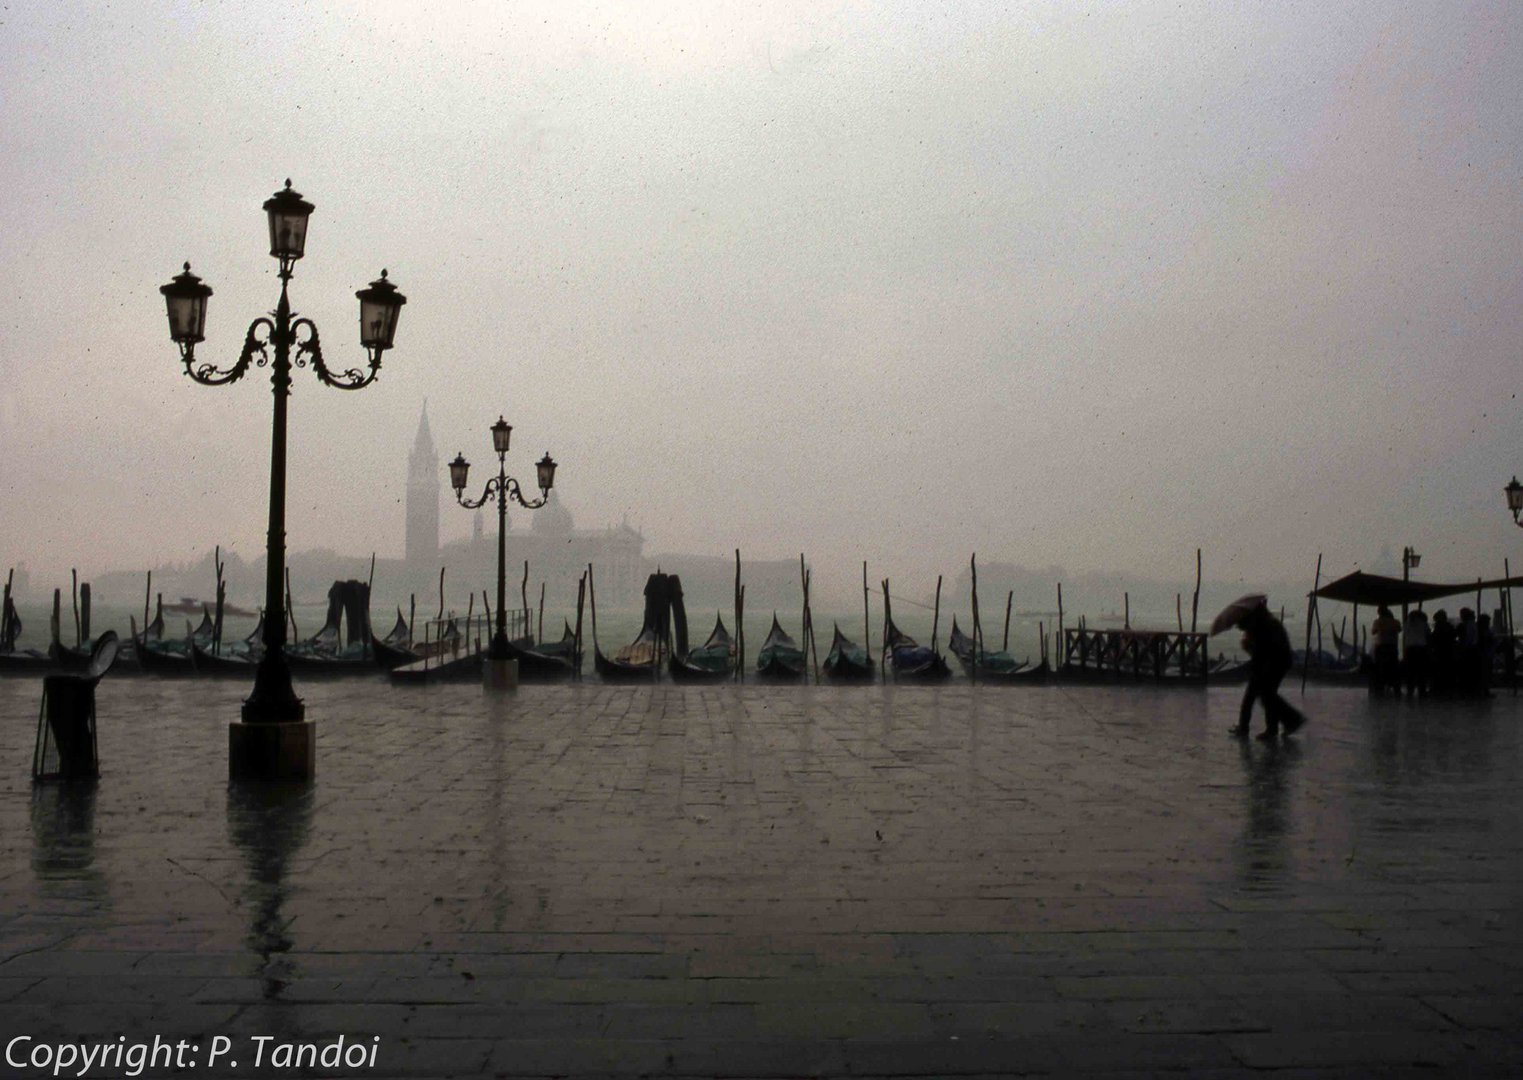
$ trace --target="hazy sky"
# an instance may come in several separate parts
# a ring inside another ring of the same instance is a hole
[[[0,236],[0,564],[27,561],[39,587],[60,575],[189,558],[219,542],[251,558],[263,551],[271,405],[266,373],[214,390],[183,377],[157,290],[188,259],[213,288],[204,359],[233,363],[246,325],[279,295],[260,204],[288,177],[316,206],[292,304],[319,324],[330,367],[359,362],[355,292],[386,267],[410,300],[377,385],[348,395],[297,371],[291,407],[290,545],[401,555],[406,457],[425,395],[440,450],[486,464],[498,412],[516,425],[513,463],[525,478],[546,448],[562,463],[561,491],[581,526],[632,519],[655,551],[809,553],[821,574],[956,574],[974,549],[981,558],[1188,580],[1200,545],[1211,576],[1304,579],[1320,550],[1335,574],[1408,542],[1424,553],[1423,577],[1464,579],[1523,559],[1500,489],[1523,465],[1523,419],[1516,398],[1523,347],[1523,5],[1442,3],[1087,4],[434,2],[86,4],[24,0],[0,11]],[[445,506],[445,536],[469,534],[471,514]]]

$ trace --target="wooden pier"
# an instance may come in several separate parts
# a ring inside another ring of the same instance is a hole
[[[1208,665],[1207,634],[1187,631],[1142,630],[1127,628],[1091,629],[1064,629],[1062,674],[1082,677],[1087,674],[1098,676],[1131,677],[1135,679],[1206,684]]]

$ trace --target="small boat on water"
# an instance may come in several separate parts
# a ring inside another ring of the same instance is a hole
[[[833,628],[832,644],[822,667],[825,678],[837,682],[856,682],[871,681],[875,674],[873,663],[866,649],[845,637],[836,624]]]
[[[192,641],[192,653],[197,674],[208,676],[250,677],[264,651],[263,641],[265,622],[262,611],[255,629],[241,641],[229,647],[216,649],[210,644],[204,645],[197,641]]]
[[[902,633],[890,618],[885,644],[889,652],[891,669],[896,681],[934,682],[950,678],[951,671],[944,658],[933,649],[919,645],[911,636]]]
[[[634,641],[617,652],[613,658],[605,656],[595,644],[595,668],[600,677],[606,681],[650,681],[656,678],[659,672],[659,638],[655,629],[647,624]]]
[[[384,670],[388,671],[417,661],[422,657],[412,649],[409,627],[398,606],[396,621],[391,631],[383,639],[371,634],[371,650],[377,664]]]
[[[687,652],[685,656],[672,655],[669,662],[669,669],[674,681],[697,682],[718,682],[730,679],[734,674],[737,657],[735,642],[726,629],[720,616],[716,616],[716,625],[704,644]]]
[[[209,649],[215,636],[214,624],[209,611],[203,607],[201,623],[193,630],[187,620],[185,638],[177,640],[164,637],[163,609],[161,602],[155,618],[142,635],[134,636],[134,649],[139,667],[143,672],[163,677],[189,677],[197,674],[195,648]]]
[[[641,631],[634,641],[620,650],[611,658],[604,655],[597,641],[595,592],[592,587],[589,567],[589,594],[591,598],[595,669],[603,681],[618,682],[654,681],[660,674],[662,644],[668,641],[672,618],[673,591],[680,597],[680,585],[673,589],[673,576],[658,571],[648,577],[645,589],[645,608]]]
[[[287,663],[292,673],[310,677],[329,677],[375,674],[377,669],[369,647],[371,636],[367,616],[362,622],[354,617],[350,622],[350,639],[347,645],[343,643],[341,629],[345,608],[342,588],[346,583],[336,581],[329,593],[329,607],[324,626],[316,635],[304,641],[287,645],[285,649]]]
[[[952,627],[948,642],[949,651],[958,658],[965,672],[970,678],[998,680],[1027,675],[1030,670],[1029,660],[1018,661],[1006,650],[991,652],[979,649],[974,639],[961,631],[954,615]]]
[[[559,641],[536,646],[531,637],[508,641],[508,656],[518,661],[519,679],[526,681],[551,681],[570,678],[580,666],[575,647],[576,643],[575,634],[567,621],[564,626],[563,637]]]
[[[799,681],[806,677],[805,655],[796,643],[781,627],[775,612],[770,632],[762,644],[758,657],[757,672],[758,678],[782,681]]]
[[[390,670],[387,675],[394,683],[415,684],[438,682],[480,682],[484,676],[485,652],[470,652],[454,656],[423,659]]]
[[[172,614],[193,615],[198,611],[205,611],[211,606],[209,602],[190,597],[183,597],[177,602],[162,606],[162,611],[166,611]],[[224,616],[244,618],[257,616],[257,611],[242,608],[235,605],[224,603],[223,608]]]

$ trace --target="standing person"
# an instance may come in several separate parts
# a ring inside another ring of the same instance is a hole
[[[1482,613],[1477,621],[1478,659],[1476,690],[1479,696],[1489,697],[1491,693],[1490,688],[1494,672],[1495,656],[1495,639],[1491,627],[1491,617]]]
[[[1435,613],[1430,634],[1428,658],[1431,688],[1435,694],[1447,694],[1452,692],[1454,684],[1454,664],[1456,641],[1456,631],[1445,610],[1441,609]]]
[[[1461,608],[1459,616],[1459,622],[1456,632],[1456,654],[1455,658],[1456,690],[1463,696],[1475,695],[1478,688],[1480,653],[1479,630],[1474,611],[1468,608]]]
[[[1389,688],[1399,695],[1401,687],[1398,647],[1402,626],[1386,605],[1379,605],[1377,619],[1371,624],[1370,633],[1374,641],[1375,677],[1374,687],[1378,693]]]
[[[1428,653],[1430,633],[1426,614],[1421,609],[1413,609],[1408,615],[1404,636],[1403,673],[1407,695],[1426,697],[1428,689]]]
[[[1277,737],[1282,726],[1286,734],[1293,733],[1305,723],[1305,717],[1278,694],[1279,685],[1292,666],[1292,650],[1290,641],[1282,623],[1270,613],[1266,603],[1260,603],[1245,616],[1240,624],[1244,632],[1243,644],[1250,656],[1250,676],[1241,706],[1239,722],[1230,732],[1242,737],[1248,733],[1255,700],[1262,700],[1265,714],[1265,729],[1256,737],[1262,741],[1271,741]]]

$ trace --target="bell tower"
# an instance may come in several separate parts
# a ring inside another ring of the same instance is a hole
[[[439,509],[441,488],[440,462],[430,430],[425,399],[413,447],[409,456],[406,507],[405,560],[409,566],[433,568],[439,558]]]

